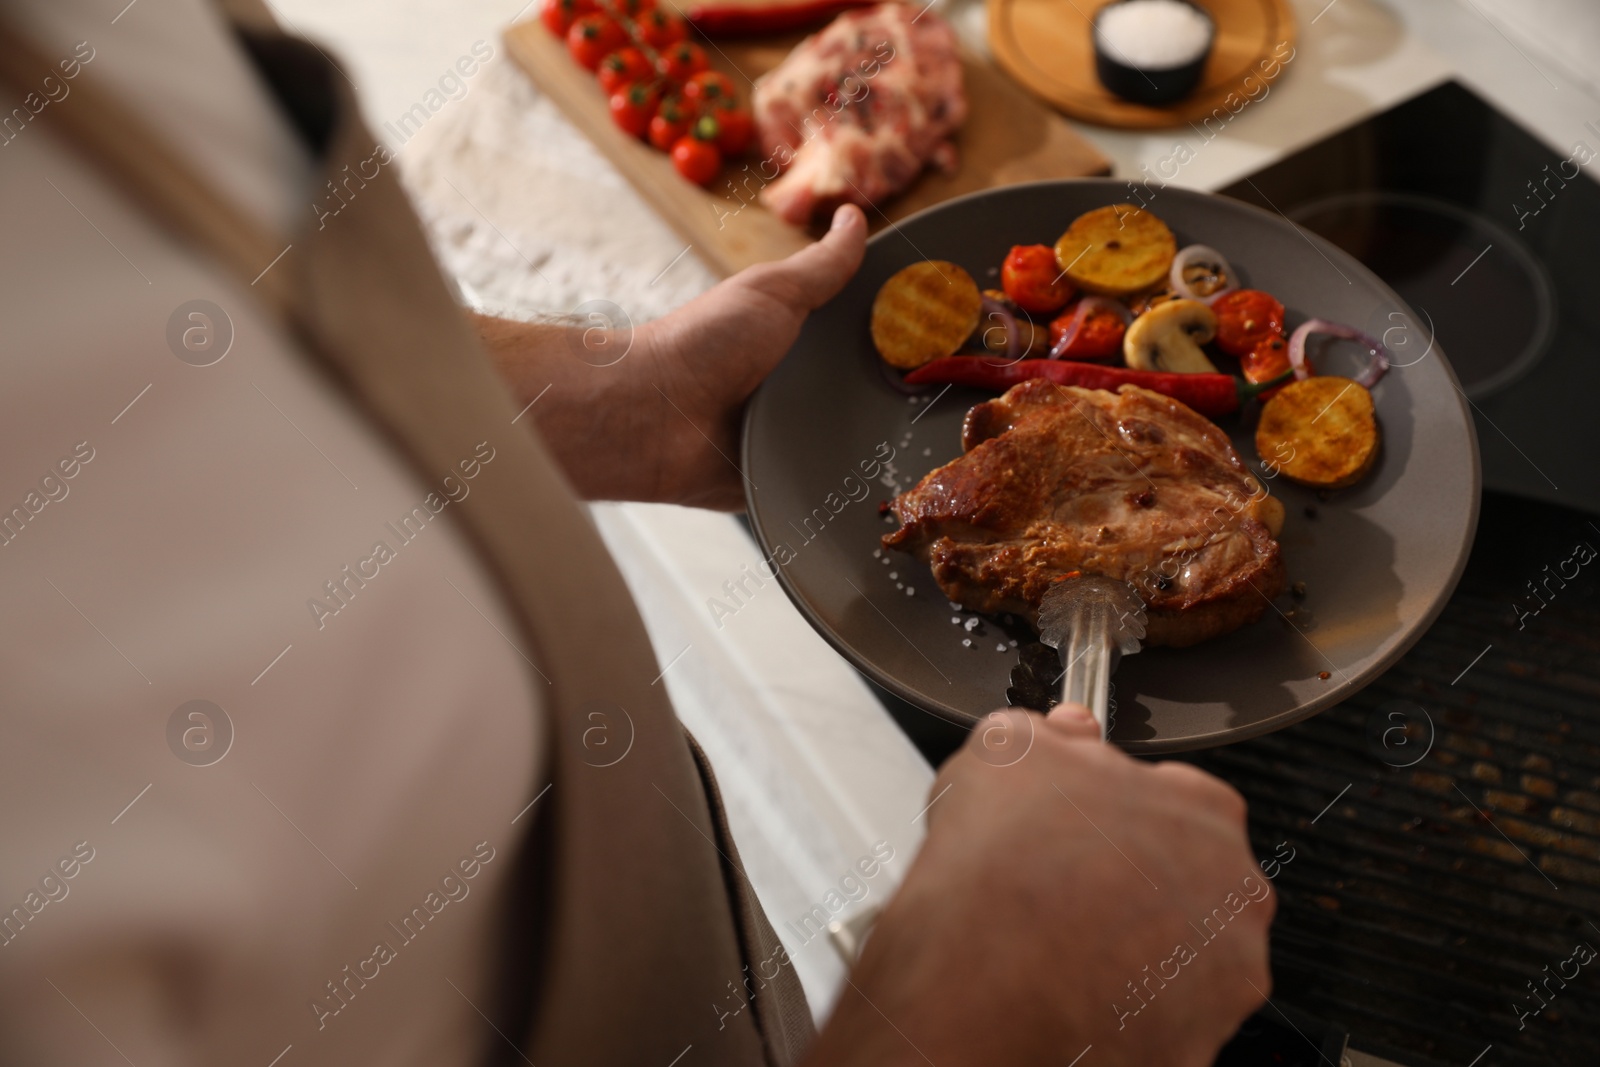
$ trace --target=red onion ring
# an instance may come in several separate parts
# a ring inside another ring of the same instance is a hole
[[[1004,303],[984,295],[981,301],[983,316],[998,316],[1005,331],[1006,339],[1003,356],[1006,360],[1013,363],[1019,360],[1023,354],[1023,348],[1020,327],[1013,312]],[[987,328],[981,336],[987,337]],[[988,347],[986,343],[982,347]]]
[[[1109,311],[1118,315],[1126,326],[1131,324],[1134,316],[1129,308],[1119,301],[1100,296],[1086,295],[1079,299],[1067,328],[1063,331],[1060,341],[1051,348],[1047,358],[1054,360],[1062,359],[1064,351],[1076,337],[1091,311]]]
[[[1305,349],[1307,339],[1313,334],[1323,334],[1359,343],[1369,350],[1371,361],[1353,380],[1365,388],[1371,389],[1391,366],[1386,349],[1381,342],[1351,327],[1319,319],[1309,319],[1291,334],[1288,344],[1288,359],[1297,380],[1303,380],[1313,373],[1307,364]]]
[[[1181,297],[1209,304],[1223,294],[1237,287],[1237,279],[1232,267],[1220,253],[1208,246],[1193,244],[1182,249],[1176,254],[1169,272],[1169,282],[1173,291]],[[1201,296],[1190,287],[1184,278],[1184,269],[1197,261],[1214,266],[1223,278],[1224,286],[1208,296]]]

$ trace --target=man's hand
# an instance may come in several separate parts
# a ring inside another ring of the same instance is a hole
[[[683,307],[624,336],[593,329],[535,326],[482,317],[476,319],[480,334],[523,405],[550,389],[531,410],[540,432],[584,498],[660,501],[731,510],[743,507],[743,475],[739,467],[739,425],[745,400],[792,346],[806,315],[836,294],[859,267],[865,248],[866,223],[860,209],[848,204],[837,211],[825,238],[781,261],[751,267],[717,285]]]
[[[1066,1065],[1092,1045],[1081,1066],[1204,1067],[1270,990],[1267,937],[1276,897],[1248,851],[1242,798],[1227,785],[1183,763],[1143,764],[1102,743],[1086,709],[1073,705],[1057,707],[1047,720],[1018,711],[996,712],[946,765],[934,785],[928,838],[899,892],[887,907],[807,1063],[818,1065]]]

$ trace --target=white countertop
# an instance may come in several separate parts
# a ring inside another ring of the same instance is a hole
[[[607,505],[594,510],[642,608],[676,706],[716,765],[748,873],[795,960],[815,1010],[825,1011],[842,979],[843,965],[821,938],[803,944],[785,924],[813,907],[875,842],[887,840],[897,855],[863,901],[840,911],[841,918],[883,898],[911,861],[932,773],[851,669],[818,638],[773,584],[718,630],[704,603],[758,553],[729,516],[666,507]],[[323,41],[347,63],[371,125],[398,151],[402,174],[446,266],[485,307],[514,315],[562,314],[588,298],[612,299],[638,321],[661,315],[710,285],[713,277],[667,226],[503,56],[497,33],[508,22],[537,10],[522,0],[272,0],[285,25]],[[1136,133],[1077,126],[1113,160],[1116,176],[1136,178],[1187,142],[1193,157],[1171,180],[1173,184],[1212,190],[1453,76],[1464,82],[1565,155],[1600,115],[1600,6],[1586,0],[1295,0],[1300,40],[1286,74],[1211,141],[1191,130]],[[496,56],[455,95],[429,96],[458,59],[481,40]],[[974,0],[958,0],[952,16],[965,33],[981,32],[982,10]],[[396,125],[415,105],[442,101],[409,138]]]

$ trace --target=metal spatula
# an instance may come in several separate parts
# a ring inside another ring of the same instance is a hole
[[[1055,582],[1043,597],[1039,615],[1040,640],[1058,650],[1064,663],[1061,699],[1088,705],[1101,729],[1102,739],[1108,734],[1108,703],[1110,678],[1122,656],[1139,652],[1147,628],[1144,604],[1130,583],[1097,575],[1067,577]]]

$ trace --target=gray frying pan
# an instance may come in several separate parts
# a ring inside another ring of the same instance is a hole
[[[924,565],[897,553],[877,552],[879,537],[893,529],[878,504],[960,453],[960,424],[968,407],[989,395],[953,387],[931,403],[908,399],[884,380],[868,332],[869,309],[877,289],[893,272],[921,259],[960,263],[983,287],[998,287],[997,269],[1012,244],[1050,244],[1085,210],[1132,199],[1128,183],[1107,178],[1025,184],[974,194],[930,208],[871,238],[862,270],[843,293],[810,317],[793,349],[748,405],[742,442],[748,511],[763,554],[762,581],[777,580],[806,618],[839,653],[886,689],[936,715],[967,726],[1004,703],[1010,672],[1030,634],[1023,628],[951,608]],[[1480,484],[1476,439],[1467,405],[1442,350],[1434,344],[1421,360],[1393,368],[1373,389],[1383,443],[1376,467],[1363,481],[1324,500],[1280,477],[1269,483],[1288,513],[1281,540],[1291,583],[1304,583],[1304,600],[1282,596],[1256,624],[1189,649],[1152,648],[1123,660],[1115,674],[1109,740],[1133,752],[1169,752],[1233,742],[1282,728],[1336,704],[1376,678],[1419,638],[1445,604],[1465,565],[1476,524]],[[1419,321],[1393,291],[1350,256],[1281,217],[1226,198],[1153,185],[1139,192],[1184,244],[1203,243],[1223,252],[1247,286],[1266,289],[1286,305],[1290,327],[1313,316],[1380,333],[1372,323]],[[1252,413],[1225,425],[1246,462],[1255,463]]]

